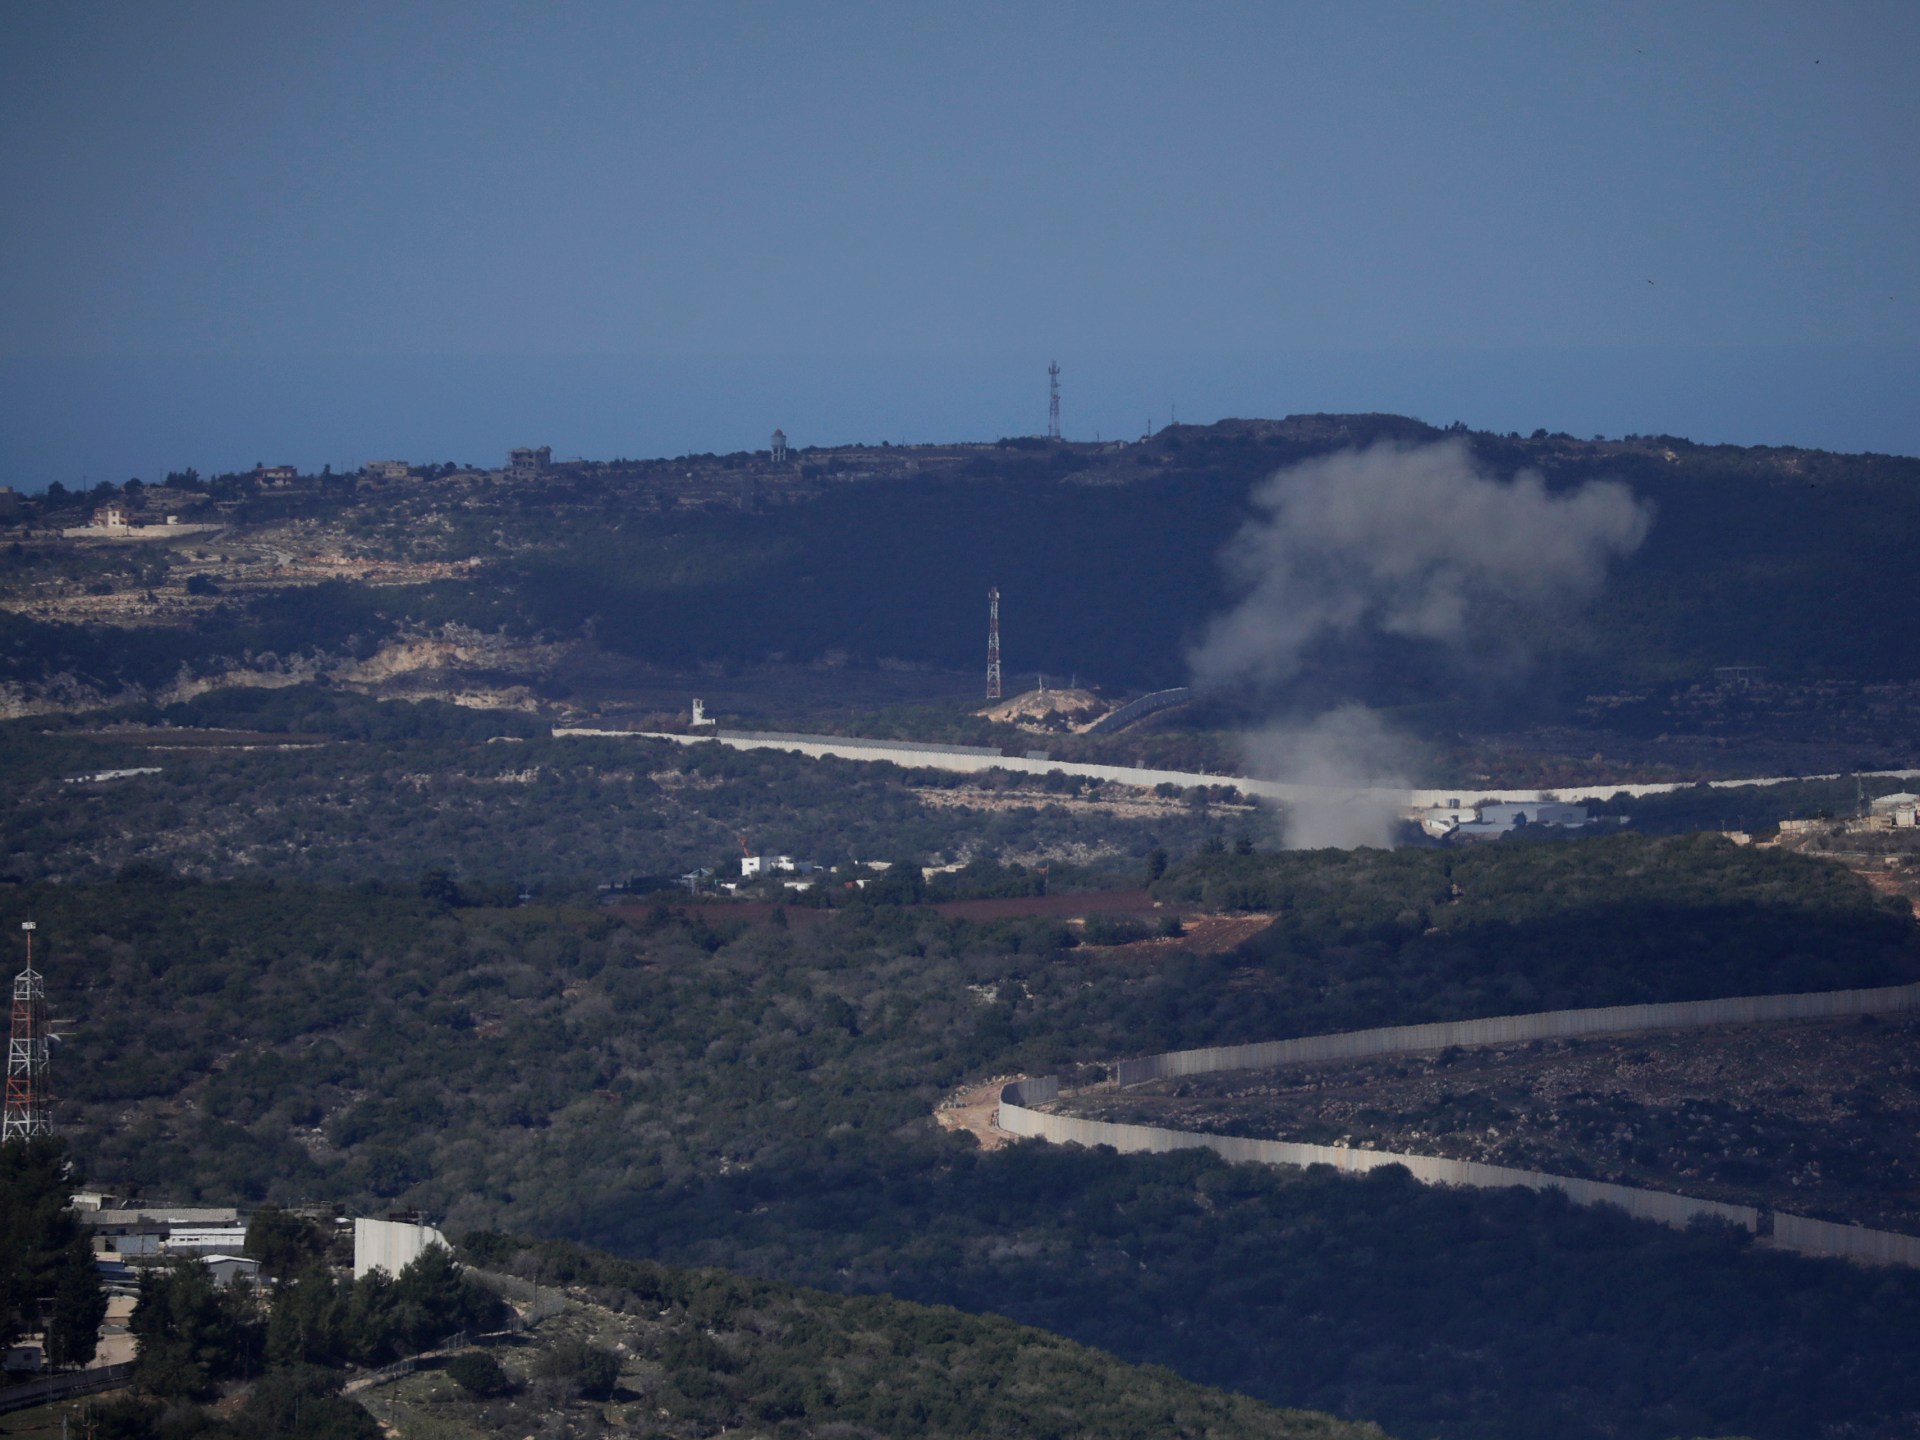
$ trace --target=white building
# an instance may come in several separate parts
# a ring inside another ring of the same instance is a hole
[[[197,1225],[173,1224],[162,1242],[162,1252],[168,1254],[182,1254],[237,1253],[244,1248],[247,1227],[243,1224],[225,1225]]]
[[[1870,804],[1870,815],[1874,821],[1896,828],[1920,828],[1920,796],[1905,791],[1875,798]]]
[[[512,479],[532,479],[538,476],[551,465],[551,446],[519,447],[510,451],[508,474]]]
[[[1428,808],[1419,816],[1423,831],[1438,838],[1496,838],[1525,826],[1545,826],[1557,828],[1582,828],[1591,822],[1585,805],[1549,801],[1529,802],[1488,802],[1465,805],[1451,798],[1446,805]]]

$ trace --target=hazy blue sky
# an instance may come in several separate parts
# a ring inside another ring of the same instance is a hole
[[[1147,422],[1327,408],[1404,410],[1434,421],[1920,451],[1920,4],[687,4],[14,4],[0,11],[0,179],[9,198],[0,267],[0,484],[287,460],[317,467],[388,455],[494,460],[513,442],[601,456],[754,447],[777,422],[797,441],[986,438],[1043,426],[1046,360],[1061,359],[1069,434],[1138,434]]]

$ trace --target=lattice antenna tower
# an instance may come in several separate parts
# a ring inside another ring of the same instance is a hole
[[[997,701],[1002,698],[1002,674],[999,617],[1000,593],[996,586],[989,590],[989,627],[986,681],[986,700]]]
[[[1060,368],[1056,361],[1049,364],[1048,371],[1050,386],[1048,433],[1048,439],[1057,440],[1061,439],[1060,414],[1060,395],[1058,377],[1060,373]]]
[[[14,977],[3,1119],[0,1123],[0,1143],[51,1134],[51,1102],[49,1068],[49,1044],[44,979],[33,967],[31,948],[35,922],[22,922],[27,948],[27,967]]]

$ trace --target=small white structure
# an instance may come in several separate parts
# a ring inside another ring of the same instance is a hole
[[[70,784],[100,783],[144,775],[162,773],[162,767],[137,767],[131,768],[92,772],[72,777],[63,777],[63,783]],[[92,1209],[100,1209],[96,1204]]]
[[[354,1221],[354,1277],[359,1280],[376,1268],[396,1276],[431,1245],[449,1248],[443,1235],[433,1226],[396,1221],[385,1221],[356,1217]]]
[[[162,1252],[168,1254],[206,1255],[212,1253],[237,1253],[244,1247],[247,1226],[243,1225],[195,1225],[175,1224],[170,1227],[161,1245]]]
[[[692,701],[692,715],[691,724],[693,728],[717,727],[717,721],[706,714],[702,698],[695,697]]]
[[[380,460],[369,462],[362,467],[362,473],[369,479],[384,481],[403,481],[410,477],[410,467],[407,462],[398,460]]]
[[[777,464],[786,462],[789,453],[787,439],[782,429],[776,428],[772,434],[770,442],[771,456],[772,461]]]
[[[1429,835],[1438,836],[1445,835],[1460,824],[1476,822],[1479,818],[1477,805],[1463,804],[1459,798],[1449,798],[1445,804],[1428,808],[1419,816],[1422,827]]]
[[[798,868],[792,856],[781,855],[777,856],[746,856],[741,859],[741,873],[743,878],[752,878],[777,872],[793,873]]]

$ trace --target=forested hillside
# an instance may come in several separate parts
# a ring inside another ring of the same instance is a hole
[[[1911,1277],[1747,1252],[1737,1234],[1667,1232],[1531,1195],[1449,1195],[1396,1181],[1239,1170],[1202,1155],[1127,1158],[1021,1146],[985,1155],[930,1121],[938,1100],[966,1079],[1182,1046],[1515,1009],[1518,999],[1585,1004],[1730,991],[1881,983],[1920,976],[1914,928],[1841,871],[1709,841],[1620,838],[1560,847],[1497,847],[1445,866],[1447,855],[1212,856],[1168,873],[1169,887],[1268,884],[1284,924],[1236,956],[1086,948],[1056,920],[948,921],[922,907],[860,904],[803,924],[727,923],[722,912],[486,908],[408,884],[323,888],[273,880],[193,883],[137,874],[110,885],[0,888],[0,929],[38,919],[55,1011],[64,1018],[61,1120],[92,1177],[182,1199],[333,1199],[428,1208],[453,1232],[499,1226],[586,1239],[630,1256],[725,1265],[764,1276],[991,1310],[1278,1402],[1326,1408],[1416,1436],[1801,1435],[1815,1413],[1890,1437],[1915,1404],[1898,1368],[1861,1360],[1920,1322],[1920,1291]],[[1617,940],[1582,948],[1546,898],[1609,895]],[[1426,926],[1417,909],[1451,902],[1459,921]],[[1679,953],[1652,943],[1663,932],[1689,937]]]
[[[605,656],[666,666],[831,660],[848,665],[907,664],[970,672],[979,666],[986,588],[1002,589],[1008,665],[1014,673],[1076,673],[1122,690],[1184,682],[1188,647],[1231,599],[1218,557],[1247,516],[1251,486],[1279,468],[1345,446],[1430,440],[1451,434],[1393,417],[1311,417],[1171,428],[1138,445],[1003,445],[810,453],[786,470],[751,455],[557,468],[540,482],[429,473],[403,487],[316,486],[294,494],[256,494],[234,481],[208,511],[231,526],[217,540],[116,551],[52,544],[31,528],[0,564],[0,587],[11,596],[0,680],[41,689],[65,676],[101,695],[271,661],[345,673],[385,642],[456,622],[478,632],[583,646]],[[1530,684],[1497,690],[1503,707],[1565,715],[1587,694],[1702,680],[1719,664],[1765,665],[1777,681],[1893,682],[1920,676],[1919,604],[1898,581],[1920,532],[1920,460],[1694,444],[1668,437],[1588,442],[1543,434],[1463,436],[1489,475],[1537,468],[1557,490],[1599,477],[1623,481],[1654,510],[1650,534],[1579,624],[1516,608],[1505,629],[1530,654]],[[34,601],[63,575],[104,595],[173,594],[191,571],[205,590],[259,546],[433,564],[476,562],[454,577],[407,585],[399,572],[370,587],[343,558],[337,582],[285,591],[268,566],[231,593],[185,606],[158,634],[39,618],[70,612]],[[1309,686],[1381,703],[1464,706],[1454,717],[1478,715],[1487,674],[1459,675],[1448,656],[1399,641],[1345,639],[1316,653]],[[43,522],[75,522],[85,511],[42,502]],[[168,496],[209,502],[206,483],[183,480]]]
[[[658,886],[702,865],[737,880],[741,844],[825,866],[867,860],[921,864],[1012,861],[1046,866],[1055,889],[1138,885],[1156,848],[1178,855],[1268,832],[1272,818],[1243,804],[1142,796],[1128,788],[1063,777],[961,776],[859,762],[658,741],[556,738],[528,718],[427,703],[377,702],[312,686],[278,690],[229,690],[159,712],[144,706],[110,715],[118,724],[40,718],[0,723],[0,773],[14,800],[0,816],[0,876],[21,880],[101,880],[133,865],[203,879],[260,875],[338,884],[444,872],[472,898],[510,899],[520,891],[579,899],[638,878]],[[137,772],[94,782],[83,777],[121,770]],[[132,715],[173,725],[125,724]]]

